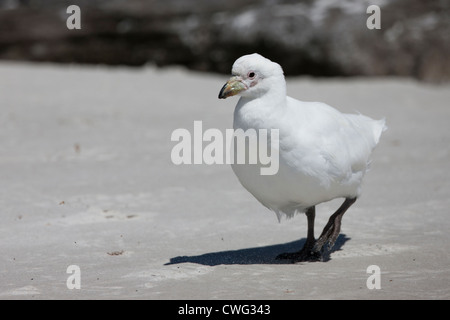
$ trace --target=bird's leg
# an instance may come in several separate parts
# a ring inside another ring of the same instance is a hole
[[[314,246],[313,251],[320,252],[325,244],[328,243],[328,248],[331,249],[340,233],[341,221],[344,214],[351,205],[355,202],[357,198],[346,198],[344,202],[334,214],[330,218],[328,222],[324,228],[319,238],[316,242]]]
[[[284,253],[277,256],[276,259],[291,260],[294,262],[318,260],[319,256],[314,250],[316,239],[315,241],[314,231],[315,207],[316,206],[311,206],[306,212],[307,219],[308,225],[307,238],[305,243],[303,247],[300,251],[291,253]]]
[[[307,224],[308,228],[307,233],[307,239],[305,244],[302,250],[307,249],[308,249],[309,252],[314,246],[316,241],[314,235],[314,231],[315,211],[315,206],[309,208],[306,213],[307,219]]]

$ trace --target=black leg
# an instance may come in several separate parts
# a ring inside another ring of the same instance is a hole
[[[328,243],[328,249],[331,249],[340,233],[341,221],[344,214],[351,205],[355,202],[357,198],[346,198],[344,202],[334,214],[330,218],[327,224],[324,228],[319,238],[315,243],[313,251],[317,252],[321,252],[322,249],[325,244]]]
[[[314,250],[316,239],[315,241],[314,232],[315,208],[315,206],[309,208],[306,212],[307,219],[308,225],[307,238],[306,242],[301,250],[297,252],[289,253],[284,253],[277,256],[276,259],[291,260],[292,262],[309,261],[314,261],[318,260],[319,256]]]
[[[304,246],[306,248],[311,249],[313,248],[316,241],[314,235],[314,231],[315,211],[315,206],[314,206],[310,208],[306,212],[308,229],[307,232],[307,238],[306,242]]]

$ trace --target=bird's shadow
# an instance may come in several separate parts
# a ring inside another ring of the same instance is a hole
[[[172,258],[164,265],[170,265],[184,263],[193,263],[210,266],[223,265],[230,265],[237,264],[241,265],[258,264],[289,264],[293,262],[286,260],[276,260],[277,255],[287,252],[295,252],[300,250],[306,242],[306,238],[282,244],[235,250],[215,252],[194,256],[179,256]],[[339,251],[350,238],[344,234],[340,234],[332,249],[323,251],[321,261],[325,262],[331,260],[330,254],[335,251]]]

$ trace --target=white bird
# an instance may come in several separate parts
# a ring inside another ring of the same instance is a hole
[[[291,217],[296,213],[306,213],[308,225],[307,238],[304,247],[299,252],[280,254],[277,259],[288,259],[293,262],[319,260],[326,243],[331,250],[339,234],[342,216],[361,194],[361,184],[370,162],[369,158],[382,133],[386,129],[385,120],[374,120],[361,114],[344,114],[324,103],[299,101],[286,95],[286,84],[283,71],[280,65],[256,53],[243,56],[236,60],[232,67],[232,76],[219,92],[219,98],[224,99],[231,96],[241,95],[234,111],[234,129],[256,129],[279,129],[279,171],[274,175],[260,175],[261,164],[232,164],[232,168],[242,185],[262,204],[276,213],[279,219],[284,215]],[[330,218],[319,238],[315,239],[314,232],[315,206],[336,198],[345,198],[343,204]]]

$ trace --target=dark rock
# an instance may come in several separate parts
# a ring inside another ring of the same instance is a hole
[[[0,6],[0,59],[65,62],[139,66],[150,62],[160,66],[180,64],[196,70],[229,73],[235,59],[243,54],[258,52],[281,64],[287,75],[340,76],[407,76],[434,82],[450,80],[450,16],[450,2],[435,0],[428,1],[414,0],[343,1],[323,0],[290,1],[286,0],[259,1],[215,0],[127,0],[84,0],[80,1],[38,0],[2,0]],[[66,29],[67,7],[71,4],[80,5],[82,30],[70,30]],[[378,4],[381,9],[381,30],[369,30],[366,26],[367,15],[366,10],[370,4]]]

